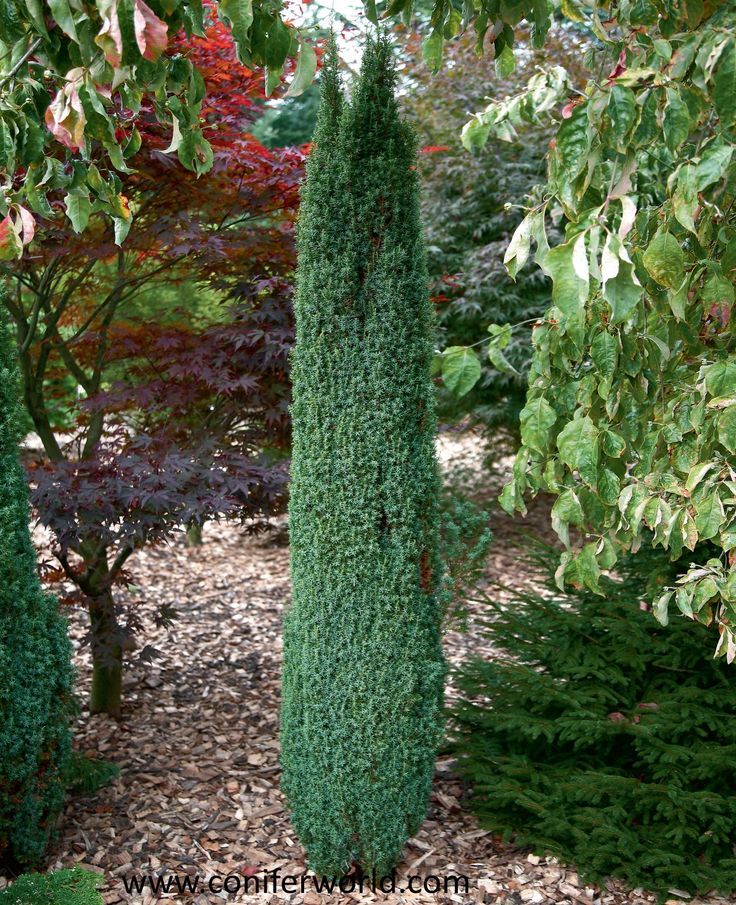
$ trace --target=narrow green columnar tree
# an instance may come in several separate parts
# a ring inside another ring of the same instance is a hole
[[[444,669],[440,638],[438,530],[438,475],[434,451],[435,420],[430,369],[433,350],[433,316],[428,298],[413,136],[399,117],[394,96],[395,76],[389,43],[383,38],[369,41],[351,103],[342,98],[334,45],[323,68],[321,105],[313,152],[309,159],[299,224],[299,264],[296,300],[297,340],[294,358],[293,455],[290,521],[294,601],[286,619],[282,723],[283,784],[297,830],[316,872],[337,877],[353,867],[385,873],[397,862],[407,837],[416,831],[425,814],[441,720]]]
[[[55,599],[43,593],[37,576],[35,555],[30,536],[28,496],[25,475],[19,460],[19,432],[22,421],[19,404],[15,354],[5,322],[0,315],[0,863],[27,867],[39,865],[64,799],[63,774],[70,748],[69,718],[72,699],[71,653],[64,620],[60,617]]]

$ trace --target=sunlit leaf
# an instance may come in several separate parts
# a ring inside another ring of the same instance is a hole
[[[445,386],[458,397],[463,396],[474,387],[481,375],[481,367],[479,358],[473,350],[466,347],[449,347],[444,352],[442,358],[442,375]]]

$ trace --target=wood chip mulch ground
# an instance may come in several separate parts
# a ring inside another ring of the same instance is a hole
[[[655,902],[654,896],[613,883],[603,890],[582,884],[575,869],[506,845],[478,827],[463,802],[468,792],[453,774],[450,758],[439,758],[429,814],[418,834],[408,842],[397,876],[397,892],[317,893],[310,877],[304,891],[254,893],[254,880],[275,869],[298,878],[307,872],[304,853],[292,829],[279,787],[278,724],[281,618],[289,598],[288,549],[271,536],[247,537],[234,526],[214,525],[206,528],[204,546],[192,550],[181,544],[140,553],[133,569],[144,616],[164,600],[181,614],[170,632],[152,629],[145,639],[162,652],[152,665],[135,664],[128,671],[125,686],[125,715],[121,722],[81,713],[74,742],[80,750],[114,762],[122,769],[119,778],[93,796],[72,801],[63,816],[61,835],[52,854],[52,867],[80,865],[101,873],[106,904],[261,902],[315,905],[322,902],[443,903],[557,903],[561,905],[617,905]],[[509,523],[499,516],[489,569],[499,575],[515,575],[514,538]],[[153,892],[148,883],[140,894],[125,891],[132,878],[175,875],[200,879],[200,892]],[[450,661],[458,662],[479,645],[477,636],[452,631],[445,640]],[[85,700],[90,675],[85,649],[78,651],[80,696]],[[212,875],[228,880],[229,892],[208,892],[203,886]],[[403,892],[408,874],[422,877],[430,891]],[[467,877],[468,889],[453,884],[452,877]]]

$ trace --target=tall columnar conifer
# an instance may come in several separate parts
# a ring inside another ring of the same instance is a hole
[[[19,460],[19,429],[22,422],[18,396],[18,379],[14,352],[6,324],[0,315],[0,863],[29,867],[40,863],[63,801],[64,789],[63,778],[70,747],[69,715],[72,701],[72,679],[71,654],[64,621],[60,616],[55,599],[43,593],[37,576],[35,556],[29,529],[29,511],[26,478]]]
[[[297,342],[294,358],[293,453],[290,525],[294,599],[286,623],[282,724],[283,783],[297,830],[316,872],[337,877],[354,865],[384,873],[396,862],[408,836],[416,831],[425,814],[441,720],[443,675],[438,594],[438,478],[434,450],[435,419],[430,371],[434,336],[420,221],[413,135],[399,117],[394,97],[395,73],[387,40],[369,40],[351,103],[342,97],[334,44],[323,68],[321,107],[303,195],[298,234]]]

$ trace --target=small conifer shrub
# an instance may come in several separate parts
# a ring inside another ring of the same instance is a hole
[[[483,826],[542,853],[550,853],[572,863],[591,881],[613,875],[666,896],[671,887],[691,892],[736,892],[736,675],[723,659],[713,660],[707,628],[671,611],[669,625],[663,628],[640,605],[655,584],[670,584],[675,573],[662,552],[644,548],[617,566],[618,579],[601,581],[605,599],[586,590],[560,594],[551,575],[558,558],[552,554],[548,587],[537,593],[519,593],[501,605],[494,604],[484,630],[500,652],[493,660],[469,660],[458,675],[462,697],[453,714],[458,769],[472,787],[470,804]]]
[[[433,328],[419,212],[414,139],[398,115],[394,96],[395,74],[387,40],[369,40],[351,102],[342,97],[334,43],[323,69],[320,113],[303,196],[298,233],[299,261],[296,301],[297,340],[294,358],[293,451],[290,527],[294,600],[285,624],[282,726],[283,783],[297,831],[317,873],[339,877],[353,865],[383,875],[397,862],[407,837],[417,830],[425,814],[436,749],[440,738],[444,669],[440,638],[440,594],[438,476],[434,452],[435,421],[430,373],[433,350]]]
[[[77,751],[73,751],[67,763],[65,775],[65,783],[68,793],[73,796],[79,796],[92,795],[111,783],[120,776],[120,768],[114,763],[93,757],[89,757]]]
[[[103,905],[102,895],[97,891],[102,883],[102,878],[97,874],[76,867],[68,870],[61,870],[47,874],[30,873],[22,875],[8,888],[0,893],[0,905]]]
[[[6,325],[0,317],[0,863],[30,867],[40,864],[63,802],[65,769],[70,749],[69,717],[72,705],[72,679],[71,654],[64,620],[60,617],[55,599],[43,593],[37,576],[35,554],[30,537],[28,495],[25,475],[19,460],[19,434],[22,421],[18,397],[18,383],[14,352]]]

